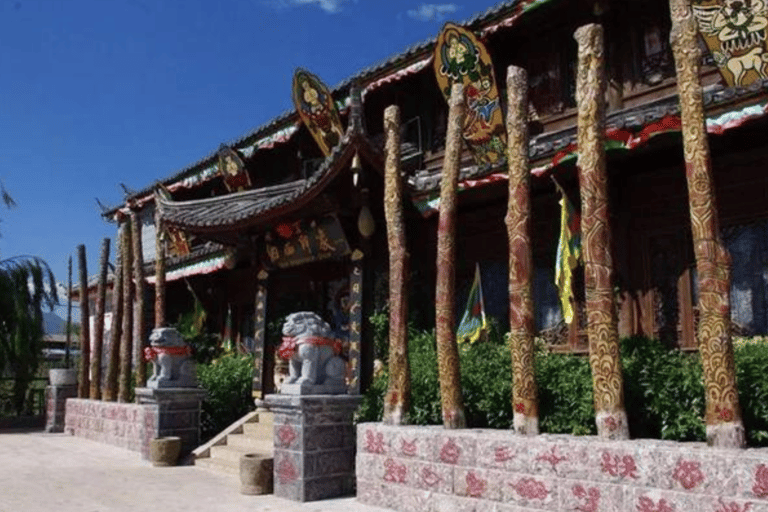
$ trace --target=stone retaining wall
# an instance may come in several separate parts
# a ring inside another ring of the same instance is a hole
[[[149,441],[157,436],[157,405],[141,405],[130,403],[105,402],[96,400],[71,398],[66,401],[65,432],[76,436],[119,447],[141,452],[144,459],[149,457]]]
[[[700,443],[680,443],[654,440],[604,441],[591,437],[543,435],[530,438],[499,430],[446,430],[441,427],[396,427],[373,423],[358,424],[356,471],[358,501],[400,511],[466,511],[531,512],[537,510],[593,512],[768,512],[768,449],[728,450],[710,448]]]

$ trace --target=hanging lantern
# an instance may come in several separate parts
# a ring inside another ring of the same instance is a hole
[[[359,214],[357,223],[360,234],[365,238],[369,238],[374,233],[375,229],[375,222],[373,216],[369,207],[367,204],[364,204],[361,209]]]

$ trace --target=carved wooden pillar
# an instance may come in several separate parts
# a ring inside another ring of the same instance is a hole
[[[110,238],[103,238],[100,260],[100,270],[97,287],[96,307],[93,340],[94,338],[93,350],[91,354],[90,369],[91,376],[90,387],[90,399],[101,400],[102,366],[102,352],[104,333],[105,301],[106,295],[107,275],[110,245]]]
[[[121,241],[123,285],[123,315],[122,334],[120,346],[120,359],[118,385],[118,402],[128,402],[130,397],[130,381],[132,369],[133,319],[133,305],[132,268],[131,219],[128,217]]]
[[[524,69],[510,65],[507,72],[508,111],[507,118],[507,158],[509,173],[508,209],[505,220],[507,228],[509,248],[509,288],[510,342],[513,370],[513,424],[516,432],[525,435],[535,435],[539,434],[537,388],[534,373],[534,314],[532,292],[532,254],[530,234],[531,215],[530,194],[530,175],[528,157],[528,127],[527,123],[528,95],[528,78]]]
[[[166,267],[165,240],[163,224],[160,215],[156,200],[155,202],[156,206],[155,219],[155,225],[156,233],[155,244],[156,248],[155,255],[155,302],[154,306],[155,316],[155,328],[165,327],[165,307]]]
[[[465,109],[462,83],[452,85],[450,101],[445,155],[441,183],[438,231],[436,293],[436,338],[443,422],[445,428],[455,429],[464,428],[466,424],[461,387],[460,371],[455,326],[455,257],[456,191],[458,182],[462,145],[462,131],[465,115]]]
[[[144,266],[142,240],[142,223],[136,212],[132,210],[131,215],[133,259],[133,277],[135,288],[134,329],[134,341],[133,357],[136,362],[136,387],[145,387],[147,379],[147,365],[143,358],[143,349],[146,344],[145,325],[145,297]]]
[[[607,176],[604,143],[606,81],[604,67],[603,28],[599,25],[590,24],[576,29],[575,38],[578,43],[578,68],[576,93],[578,105],[578,161],[582,206],[582,234],[589,347],[598,435],[610,439],[628,439],[629,433],[624,404],[622,370],[621,366],[617,314],[612,285],[612,264],[610,222],[608,212]]]
[[[400,425],[408,422],[407,416],[410,405],[410,374],[408,354],[408,338],[407,334],[409,257],[406,246],[406,237],[402,204],[403,198],[403,189],[400,165],[400,109],[396,106],[389,106],[384,113],[384,128],[386,136],[386,148],[384,204],[389,252],[389,382],[384,404],[383,421],[388,424]]]
[[[108,401],[115,401],[117,397],[117,386],[119,367],[120,341],[122,337],[123,293],[122,250],[122,245],[125,238],[124,230],[127,230],[127,226],[123,220],[118,219],[118,236],[116,242],[116,255],[112,303],[111,335],[109,342],[108,354],[109,354],[107,373],[102,396],[103,400]]]
[[[351,257],[352,261],[352,270],[349,281],[349,300],[350,304],[349,321],[349,368],[350,374],[348,384],[348,395],[359,395],[361,387],[361,372],[362,368],[361,347],[361,338],[363,319],[363,292],[364,262],[365,254],[359,249],[355,249]]]
[[[683,141],[693,242],[698,274],[699,318],[697,337],[702,360],[706,390],[706,424],[707,440],[710,445],[721,447],[744,447],[745,439],[736,383],[733,349],[730,333],[730,259],[719,233],[719,217],[717,209],[699,74],[701,58],[695,21],[688,0],[670,0],[672,27],[670,38],[675,58],[681,114]]]
[[[82,244],[78,246],[80,301],[80,362],[78,388],[78,398],[88,398],[90,394],[90,335],[89,322],[90,318],[89,307],[89,299],[87,273],[86,248]]]
[[[265,341],[266,313],[268,290],[268,272],[262,268],[257,276],[257,287],[255,300],[254,333],[254,370],[252,392],[256,398],[263,398],[263,384]]]

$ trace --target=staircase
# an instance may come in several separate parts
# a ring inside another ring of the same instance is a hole
[[[232,475],[235,479],[239,477],[239,462],[242,455],[248,453],[256,453],[272,457],[273,451],[273,414],[259,410],[249,413],[226,429],[207,443],[193,451],[194,465],[211,470]]]

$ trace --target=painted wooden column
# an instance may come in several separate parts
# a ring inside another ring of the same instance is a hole
[[[702,361],[706,391],[706,430],[708,444],[720,447],[745,447],[745,436],[736,382],[733,349],[730,333],[730,257],[720,237],[719,224],[709,147],[705,123],[702,93],[699,77],[701,57],[696,26],[688,0],[670,0],[672,27],[670,38],[676,64],[678,90],[680,101],[684,154],[694,250],[698,275],[699,319],[697,338]]]
[[[136,363],[136,387],[145,387],[147,379],[147,366],[142,354],[147,342],[145,330],[145,294],[144,267],[142,240],[142,224],[137,212],[131,210],[132,241],[134,293],[135,301],[133,328],[134,336],[133,358]]]
[[[384,423],[396,425],[407,424],[411,393],[407,327],[408,319],[408,299],[409,255],[407,251],[403,206],[403,188],[401,172],[400,131],[401,122],[399,106],[389,106],[384,113],[384,129],[386,136],[385,150],[386,154],[385,167],[384,200],[389,256],[389,378],[388,389],[385,397],[383,419]]]
[[[116,256],[112,302],[112,309],[111,330],[108,351],[109,356],[108,360],[107,373],[101,398],[106,401],[115,401],[117,397],[120,345],[120,341],[122,337],[123,299],[122,243],[125,238],[124,231],[128,228],[123,220],[118,219],[118,233],[115,252]]]
[[[363,301],[364,253],[359,249],[355,249],[352,254],[352,269],[349,280],[349,299],[350,303],[349,324],[349,366],[348,395],[359,395],[361,387],[361,336],[363,320]]]
[[[461,387],[460,371],[455,326],[455,240],[457,209],[457,191],[462,145],[462,131],[466,111],[463,93],[463,85],[457,83],[452,86],[449,102],[449,113],[445,154],[441,182],[438,230],[436,293],[436,335],[438,364],[443,422],[444,427],[451,429],[465,428],[466,424]]]
[[[80,300],[80,361],[78,387],[78,398],[88,398],[90,394],[90,333],[89,322],[90,318],[89,307],[89,299],[87,273],[86,248],[82,244],[78,246]]]
[[[254,369],[252,391],[253,395],[257,398],[263,398],[263,379],[265,347],[266,317],[268,290],[268,272],[262,268],[257,276],[257,286],[255,299],[254,326]]]
[[[122,334],[120,346],[120,359],[118,383],[118,402],[128,402],[130,393],[130,381],[132,369],[133,319],[132,254],[131,234],[132,230],[130,218],[127,218],[125,229],[122,233],[121,248],[122,254],[123,294],[123,313]]]
[[[578,43],[578,67],[576,92],[578,107],[578,162],[582,207],[582,236],[590,363],[592,374],[597,430],[600,437],[610,439],[627,439],[629,434],[623,395],[623,383],[618,334],[618,320],[612,284],[613,265],[612,261],[606,162],[604,145],[606,80],[604,66],[603,28],[599,25],[590,24],[576,29],[575,38]]]
[[[105,303],[106,297],[107,275],[110,246],[110,238],[104,238],[102,243],[99,268],[100,269],[97,286],[96,306],[93,339],[94,339],[93,350],[91,354],[90,369],[91,378],[90,385],[90,399],[101,400],[102,370],[102,358],[104,334]]]
[[[509,177],[508,207],[505,221],[507,228],[509,251],[509,293],[510,343],[513,373],[513,424],[515,432],[524,435],[535,435],[539,434],[537,389],[534,372],[534,312],[532,292],[532,253],[530,232],[531,220],[530,177],[528,154],[528,80],[526,70],[511,65],[507,71],[508,112],[507,117],[507,157]]]
[[[159,210],[156,209],[155,216],[155,227],[156,231],[155,244],[155,296],[154,313],[155,319],[154,328],[165,327],[165,302],[166,280],[166,263],[165,242],[164,229]],[[156,208],[158,203],[155,200]]]

